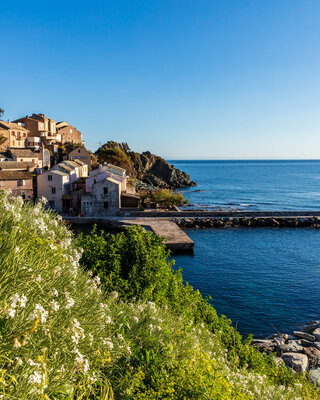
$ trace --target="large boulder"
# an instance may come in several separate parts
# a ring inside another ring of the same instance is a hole
[[[298,353],[290,352],[286,353],[283,353],[281,357],[287,366],[291,367],[294,371],[298,372],[302,372],[307,371],[309,362],[308,363],[308,359],[307,355]]]
[[[314,342],[316,340],[315,336],[312,335],[308,333],[300,331],[294,331],[293,334],[297,337],[307,340],[311,342]]]
[[[315,336],[316,340],[316,341],[320,341],[320,329],[318,326],[314,331],[313,329],[312,335]]]
[[[280,346],[280,348],[281,352],[286,353],[294,352],[299,353],[303,353],[304,349],[304,347],[297,341],[289,340],[287,344],[284,344]]]

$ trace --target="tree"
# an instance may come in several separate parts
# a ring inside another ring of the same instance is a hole
[[[4,112],[4,111],[0,106],[0,118],[3,116]]]

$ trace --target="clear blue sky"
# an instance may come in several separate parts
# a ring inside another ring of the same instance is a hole
[[[58,121],[66,120],[82,131],[89,148],[94,149],[108,140],[125,141],[136,151],[148,150],[168,158],[320,158],[320,0],[175,0],[53,1],[2,1],[0,7],[1,21],[0,106],[5,109],[5,119],[13,119],[35,112],[43,112]]]

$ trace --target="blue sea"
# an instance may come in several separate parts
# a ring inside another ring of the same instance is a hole
[[[310,320],[320,319],[320,231],[306,228],[228,228],[223,229],[189,230],[185,231],[195,242],[195,255],[175,255],[176,267],[182,267],[184,280],[200,290],[203,295],[212,297],[211,301],[219,314],[223,314],[230,318],[241,333],[246,334],[251,333],[258,337],[264,337],[277,331],[290,333]],[[176,161],[171,162],[178,168],[190,174],[192,180],[197,182],[198,186],[184,189],[183,193],[190,201],[189,208],[207,209],[276,210],[320,210],[320,161]]]

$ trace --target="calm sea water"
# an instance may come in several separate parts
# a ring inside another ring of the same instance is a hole
[[[178,168],[190,174],[192,180],[197,182],[198,186],[185,189],[184,194],[190,201],[190,205],[195,208],[216,209],[225,208],[256,210],[320,210],[320,160],[302,161],[170,161]]]
[[[184,280],[200,290],[203,295],[212,297],[212,303],[219,313],[227,315],[243,334],[252,333],[259,337],[264,337],[276,331],[289,332],[314,319],[320,319],[320,231],[300,228],[295,229],[261,228],[230,228],[226,229],[188,230],[188,234],[195,242],[195,255],[175,255],[176,266],[182,268]],[[198,182],[198,187],[188,189],[183,192],[197,208],[232,208],[266,210],[320,210],[320,161],[173,161],[176,167],[189,173],[192,179]],[[193,190],[204,190],[197,193]]]

